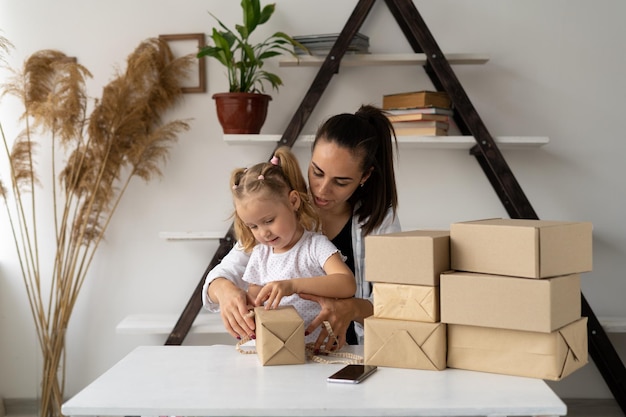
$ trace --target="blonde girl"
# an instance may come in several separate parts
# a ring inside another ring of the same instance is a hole
[[[243,251],[251,254],[242,279],[248,284],[248,299],[255,306],[264,305],[269,309],[284,305],[293,305],[304,319],[306,326],[322,311],[319,303],[301,298],[299,294],[338,298],[352,297],[356,289],[355,277],[344,261],[340,253],[327,237],[319,232],[320,224],[316,211],[310,202],[305,181],[296,158],[287,147],[278,148],[270,162],[261,163],[249,168],[240,168],[233,171],[230,182],[235,209],[234,216],[235,233]],[[307,336],[307,342],[315,341],[319,330]]]

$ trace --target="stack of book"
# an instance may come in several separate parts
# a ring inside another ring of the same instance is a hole
[[[309,50],[307,51],[299,47],[294,47],[294,51],[296,54],[303,55],[309,54],[321,56],[326,56],[334,45],[339,35],[338,32],[334,34],[319,34],[300,36],[295,36],[292,38],[301,44]],[[369,53],[369,37],[358,32],[351,41],[347,49],[347,53]]]
[[[450,97],[444,92],[419,91],[412,92],[384,95],[382,107],[392,124],[397,135],[438,136],[447,136],[449,128],[452,122],[453,112]]]

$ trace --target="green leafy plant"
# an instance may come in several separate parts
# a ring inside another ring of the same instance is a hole
[[[275,4],[266,5],[261,9],[260,0],[241,0],[241,6],[243,13],[243,25],[237,24],[234,31],[230,29],[213,14],[208,12],[217,22],[221,29],[213,28],[210,37],[214,44],[201,47],[196,57],[213,57],[227,68],[229,83],[229,92],[235,92],[256,93],[264,91],[264,82],[269,82],[275,91],[282,83],[281,78],[277,75],[264,70],[263,66],[266,59],[287,53],[297,57],[293,49],[294,45],[307,50],[290,36],[283,32],[276,32],[264,40],[255,44],[251,42],[250,37],[257,27],[267,22],[275,11]]]

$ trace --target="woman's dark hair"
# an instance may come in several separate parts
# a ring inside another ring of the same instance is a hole
[[[355,212],[360,222],[364,222],[363,227],[365,235],[369,234],[382,223],[389,208],[393,210],[395,216],[398,204],[393,159],[393,148],[394,142],[397,150],[397,141],[392,125],[383,111],[371,105],[362,105],[355,114],[346,113],[333,116],[321,125],[316,134],[312,147],[314,149],[319,139],[326,140],[350,151],[354,155],[361,160],[361,171],[364,175],[372,168],[371,175],[362,187],[357,188],[348,201],[354,208],[360,201],[360,205]]]

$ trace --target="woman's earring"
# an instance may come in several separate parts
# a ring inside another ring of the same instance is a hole
[[[364,182],[362,183],[360,183],[360,187],[363,187],[364,186]]]

